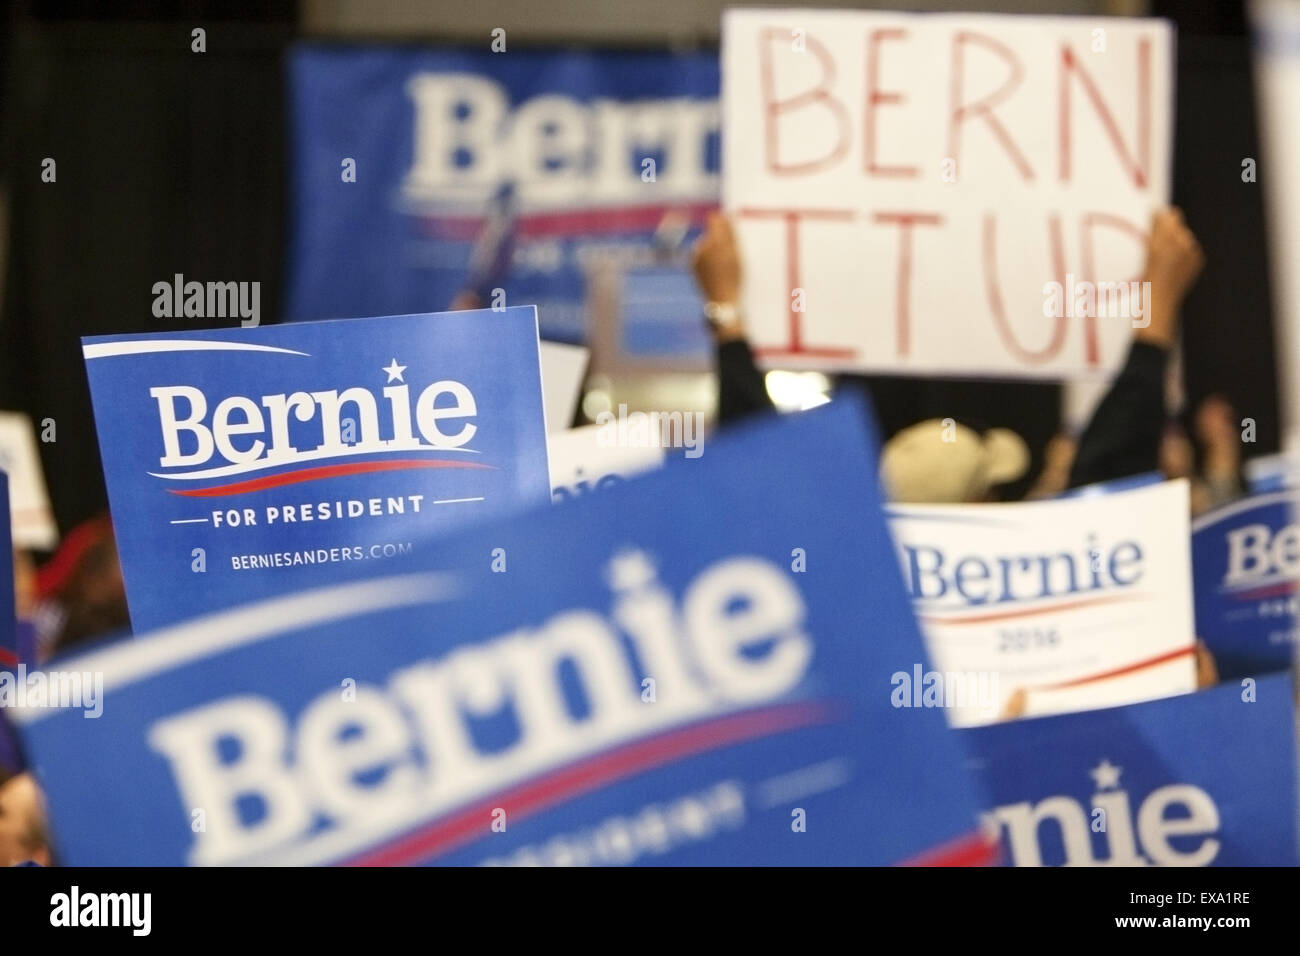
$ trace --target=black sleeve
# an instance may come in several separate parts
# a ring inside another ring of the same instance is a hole
[[[1164,373],[1168,350],[1152,344],[1136,341],[1131,346],[1124,366],[1097,407],[1079,442],[1069,481],[1070,488],[1118,479],[1158,469],[1160,445],[1165,423],[1164,402]]]
[[[756,366],[748,341],[743,338],[718,344],[716,350],[718,382],[718,425],[723,426],[756,412],[774,410],[774,406],[767,392],[763,374]]]

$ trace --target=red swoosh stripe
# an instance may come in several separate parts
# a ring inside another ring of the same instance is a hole
[[[189,497],[212,497],[241,494],[293,484],[347,475],[411,469],[438,468],[494,469],[494,466],[472,462],[439,460],[399,460],[349,463],[323,466],[278,474],[236,483],[191,490],[167,489],[170,494]]]
[[[702,225],[709,213],[718,209],[716,202],[697,202],[686,204],[660,204],[625,207],[616,206],[582,210],[521,215],[516,219],[515,228],[518,237],[559,236],[596,233],[643,232],[655,230],[669,212],[683,214],[693,225]],[[427,234],[440,238],[467,241],[475,240],[482,231],[486,218],[481,216],[441,216],[433,214],[424,218],[423,226]]]
[[[1234,592],[1231,596],[1238,600],[1252,600],[1289,594],[1296,590],[1298,582],[1294,581],[1286,581],[1247,591]]]
[[[0,648],[0,666],[10,667],[11,666],[16,668],[18,664],[18,658],[16,653],[4,648]]]
[[[1196,648],[1193,644],[1175,650],[1111,670],[1069,680],[1060,683],[1041,686],[1033,689],[1046,690],[1061,689],[1109,679],[1131,673],[1171,661],[1195,653]]]
[[[1124,601],[1136,600],[1138,595],[1113,595],[1089,598],[1042,607],[1010,611],[1001,613],[968,615],[957,617],[947,617],[931,615],[926,615],[921,618],[928,622],[952,625],[957,624],[980,623],[1046,614],[1084,607]]]
[[[512,820],[531,816],[559,803],[674,761],[747,740],[826,722],[830,717],[830,709],[821,704],[795,703],[732,715],[675,730],[607,752],[495,795],[400,838],[395,842],[344,862],[351,866],[407,866],[440,855],[488,834],[493,808],[509,807]]]
[[[989,866],[998,862],[1001,854],[1000,844],[995,841],[989,841],[981,834],[971,834],[953,840],[923,852],[902,862],[897,865],[909,867],[962,867]]]

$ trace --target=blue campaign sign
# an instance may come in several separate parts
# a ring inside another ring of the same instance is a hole
[[[1251,494],[1260,494],[1294,488],[1297,484],[1297,469],[1300,463],[1295,455],[1283,452],[1271,455],[1257,457],[1247,461],[1244,468],[1248,489]]]
[[[711,337],[700,317],[703,313],[704,302],[690,275],[681,269],[659,267],[629,271],[624,276],[620,302],[621,311],[619,325],[622,336],[622,351],[628,358],[672,360],[690,359],[712,354]]]
[[[1002,838],[1008,863],[1015,865],[1169,865],[1173,866],[1296,865],[1296,740],[1290,675],[1273,675],[1243,686],[1235,683],[1145,703],[1068,715],[1019,720],[962,731],[974,756],[972,763],[992,800],[986,819]]]
[[[673,257],[684,235],[718,204],[720,160],[717,52],[692,53],[510,49],[507,56],[490,50],[299,46],[289,58],[294,180],[288,314],[294,320],[442,308],[468,290],[491,306],[498,288],[509,302],[536,302],[544,337],[574,342],[585,338],[585,270],[597,261],[631,268]],[[690,343],[706,356],[707,339]],[[698,327],[698,312],[685,315]]]
[[[1056,496],[1058,498],[1071,498],[1110,494],[1160,483],[1166,479],[1160,471],[1140,473],[1106,482],[1100,482],[1069,489]]]
[[[101,451],[133,625],[138,632],[255,599],[378,573],[360,566],[380,562],[390,574],[412,565],[416,541],[451,528],[550,501],[535,312],[530,306],[495,312],[487,310],[194,332],[92,337],[83,340]]]
[[[61,856],[70,864],[352,863],[867,864],[987,861],[990,847],[976,834],[976,799],[942,710],[893,706],[891,675],[924,663],[923,649],[874,488],[875,462],[858,405],[845,400],[789,420],[771,420],[711,443],[708,453],[596,495],[453,536],[419,574],[368,579],[237,609],[66,661],[63,668],[103,674],[103,716],[86,721],[78,711],[32,708],[20,710],[20,730],[45,783]]]
[[[1300,529],[1294,513],[1295,490],[1283,490],[1248,497],[1203,515],[1193,523],[1192,546],[1196,631],[1214,656],[1221,679],[1233,679],[1257,673],[1289,669],[1296,639],[1297,579],[1300,574]]]

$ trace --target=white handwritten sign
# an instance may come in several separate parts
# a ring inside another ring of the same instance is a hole
[[[787,367],[1049,379],[1106,373],[1119,363],[1133,325],[1145,319],[1145,298],[1116,304],[1140,273],[1149,216],[1169,199],[1172,30],[1159,20],[733,9],[723,18],[724,204],[734,219],[745,260],[745,303],[754,344],[762,362]],[[1075,293],[1092,286],[1094,302]]]

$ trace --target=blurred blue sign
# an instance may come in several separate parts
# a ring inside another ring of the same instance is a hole
[[[536,302],[543,336],[576,343],[585,337],[586,270],[597,261],[614,264],[621,271],[652,265],[681,241],[681,228],[699,224],[719,200],[719,65],[716,53],[544,50],[381,49],[302,45],[290,56],[289,69],[295,170],[288,314],[294,320],[443,309],[464,291],[474,292],[482,305]]]
[[[976,834],[975,796],[942,710],[895,705],[891,677],[925,659],[874,485],[875,462],[860,407],[846,400],[790,420],[771,420],[709,446],[708,453],[596,495],[456,536],[420,556],[421,573],[379,577],[262,602],[66,661],[63,668],[104,674],[104,713],[92,721],[69,709],[23,708],[21,730],[45,781],[62,857],[70,864],[864,864],[983,862],[991,846]]]
[[[975,757],[973,763],[992,800],[987,819],[1003,840],[1009,864],[1020,866],[1224,866],[1296,864],[1296,742],[1291,677],[1277,674],[1245,686],[1233,683],[1141,704],[1067,715],[1020,720],[962,731]]]

